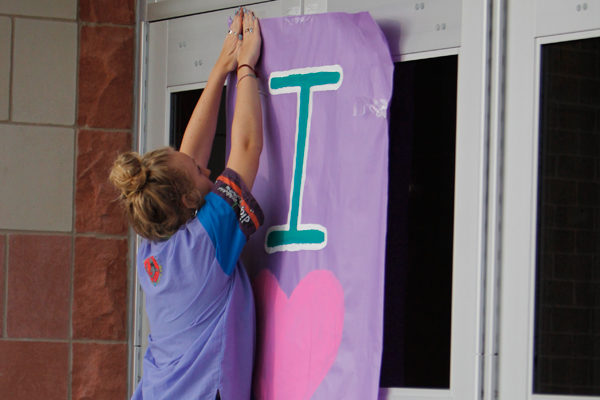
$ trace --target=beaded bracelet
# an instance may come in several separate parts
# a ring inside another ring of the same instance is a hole
[[[236,84],[236,88],[237,88],[240,82],[246,77],[250,76],[255,78],[258,79],[256,75],[252,74],[247,74],[238,79],[238,82]]]
[[[260,77],[258,73],[254,68],[247,64],[243,64],[243,65],[238,66],[237,71],[238,71],[243,67],[247,67],[252,70],[252,71],[255,75],[256,78],[258,78]]]

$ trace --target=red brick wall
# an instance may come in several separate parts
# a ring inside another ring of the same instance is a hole
[[[135,43],[135,0],[79,0],[79,45],[76,138],[73,226],[71,232],[2,231],[0,235],[0,299],[2,314],[0,321],[0,397],[13,400],[26,399],[96,399],[126,399],[128,366],[128,289],[131,263],[128,257],[128,227],[116,200],[117,195],[108,182],[108,171],[116,154],[131,149],[134,99]]]

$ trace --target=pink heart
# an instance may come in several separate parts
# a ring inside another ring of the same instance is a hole
[[[258,275],[253,283],[257,314],[257,357],[253,382],[253,391],[258,400],[308,400],[323,380],[336,357],[342,335],[345,310],[343,288],[331,271],[315,270],[306,275],[294,290],[289,299],[281,289],[275,276],[265,268]]]

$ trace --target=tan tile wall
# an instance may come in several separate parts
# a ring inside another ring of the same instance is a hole
[[[0,5],[0,311],[0,397],[13,400],[42,398],[46,400],[105,399],[127,399],[128,359],[128,286],[130,262],[128,258],[128,227],[116,199],[117,195],[107,180],[109,169],[117,153],[131,149],[134,99],[135,43],[135,0],[1,0]]]
[[[35,19],[15,18],[13,49],[12,98],[12,120],[16,122],[25,122],[58,125],[73,125],[74,121],[75,100],[77,45],[77,23],[73,22],[53,21]]]

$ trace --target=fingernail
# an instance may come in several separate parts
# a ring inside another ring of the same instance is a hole
[[[243,35],[241,34],[240,33],[238,37],[240,41],[241,40],[243,39]]]
[[[243,9],[244,13],[247,13],[247,9],[245,8]]]
[[[253,16],[253,20],[256,20],[256,18],[257,17]]]

